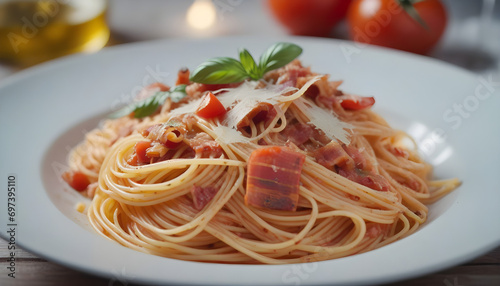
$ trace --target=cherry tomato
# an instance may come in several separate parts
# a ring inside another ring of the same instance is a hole
[[[90,182],[86,175],[83,173],[79,171],[75,171],[71,172],[65,172],[62,176],[65,181],[74,189],[80,192],[85,190],[88,186]]]
[[[291,33],[296,35],[319,36],[324,37],[329,36],[334,26],[341,20],[345,18],[351,0],[268,0],[268,4],[272,13]]]
[[[365,97],[354,95],[350,95],[349,94],[340,96],[336,97],[340,100],[340,103],[343,108],[349,110],[358,110],[370,107],[374,105],[375,101],[376,100],[372,97]]]
[[[226,110],[220,101],[210,92],[208,92],[208,93],[204,95],[198,108],[196,112],[196,115],[207,119],[216,117],[224,115],[226,112]]]
[[[388,47],[420,54],[426,54],[436,45],[444,32],[447,24],[447,17],[445,9],[442,3],[438,0],[425,0],[413,3],[413,6],[416,11],[427,27],[426,27],[410,16],[401,5],[402,0],[354,0],[349,9],[347,16],[350,38],[355,41],[365,43]]]

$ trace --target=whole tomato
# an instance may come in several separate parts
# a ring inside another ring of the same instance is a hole
[[[447,15],[443,4],[438,0],[424,0],[420,1],[404,0],[354,0],[349,8],[347,16],[350,38],[355,41],[398,49],[419,54],[426,54],[436,45],[444,32],[447,24]],[[418,14],[417,18],[420,17],[422,22],[417,21],[414,17],[410,16],[407,9],[412,10],[408,5],[413,5],[413,8]]]
[[[333,27],[341,20],[345,18],[351,0],[268,0],[268,4],[273,15],[293,34],[297,35],[318,36],[323,37],[328,36],[331,32]]]

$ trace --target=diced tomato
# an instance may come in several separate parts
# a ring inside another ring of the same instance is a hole
[[[208,93],[204,95],[198,108],[196,112],[196,115],[208,119],[224,115],[226,112],[226,110],[220,101],[210,92],[208,92]]]
[[[69,172],[65,172],[62,176],[65,181],[74,189],[78,191],[83,191],[87,188],[90,183],[90,182],[87,176],[83,173],[79,171],[70,171]]]
[[[301,153],[294,151],[287,147],[272,146],[254,150],[251,154],[248,162],[247,171],[247,184],[245,198],[245,204],[261,208],[280,210],[295,211],[297,207],[299,196],[299,192],[300,178],[303,164],[305,160],[305,155]]]
[[[183,84],[188,85],[190,82],[189,78],[190,74],[190,73],[189,69],[185,68],[181,68],[178,73],[178,77],[176,81],[176,86],[179,85]]]
[[[135,146],[135,150],[137,157],[137,161],[140,163],[149,163],[151,158],[150,159],[147,155],[147,149],[151,147],[151,143],[148,141],[138,141]]]
[[[134,154],[132,157],[127,160],[127,163],[131,165],[135,166],[139,165],[138,161],[137,154]]]
[[[374,97],[364,97],[355,95],[345,94],[347,95],[342,95],[337,97],[338,100],[340,100],[340,103],[343,108],[349,110],[359,110],[363,109],[368,108],[374,105],[375,101]]]

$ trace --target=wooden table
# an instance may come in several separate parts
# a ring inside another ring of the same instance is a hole
[[[16,250],[16,279],[8,277],[9,270],[7,269],[9,262],[7,262],[8,255],[7,242],[0,238],[0,285],[6,286],[15,285],[70,285],[74,286],[85,285],[107,286],[112,285],[140,285],[132,283],[135,281],[120,281],[116,279],[106,279],[73,270],[36,256],[28,252],[18,248]],[[500,246],[492,251],[468,263],[436,273],[415,279],[400,282],[388,285],[396,286],[403,285],[419,285],[460,286],[483,285],[500,285]]]

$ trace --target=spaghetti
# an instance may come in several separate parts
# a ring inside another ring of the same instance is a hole
[[[282,264],[325,260],[357,254],[383,246],[414,233],[426,220],[429,204],[447,194],[461,183],[456,179],[431,181],[432,167],[417,156],[416,146],[404,146],[401,142],[408,141],[409,135],[392,128],[368,107],[374,102],[359,106],[366,98],[345,94],[337,88],[341,82],[329,81],[327,77],[313,73],[296,60],[284,67],[267,73],[263,80],[231,86],[217,86],[218,92],[213,92],[228,111],[224,116],[205,118],[195,113],[210,86],[191,82],[186,88],[187,98],[176,104],[168,99],[155,114],[143,119],[135,119],[130,116],[104,122],[103,126],[90,132],[83,143],[74,149],[70,156],[71,170],[85,174],[91,184],[83,191],[93,199],[87,213],[90,222],[98,233],[127,247],[147,253],[182,260],[223,263]],[[296,164],[279,163],[294,159],[303,160]],[[296,175],[298,182],[288,179]]]

